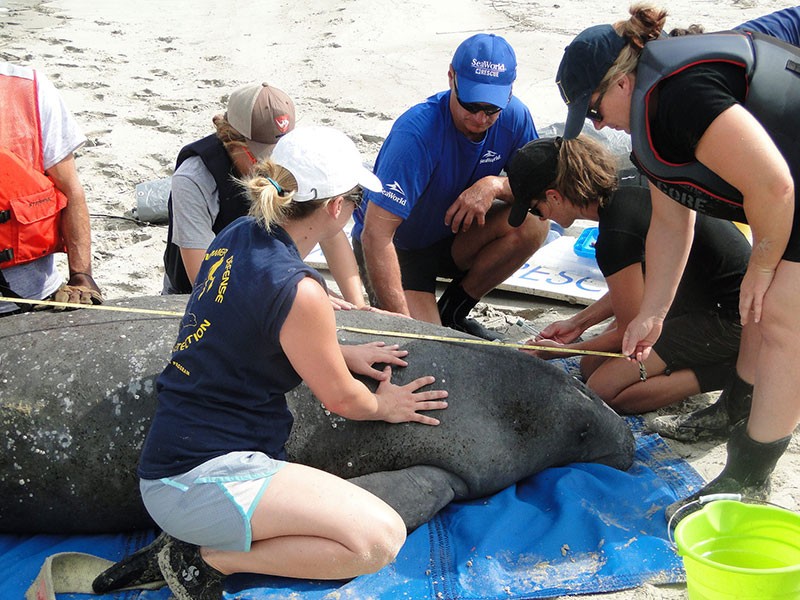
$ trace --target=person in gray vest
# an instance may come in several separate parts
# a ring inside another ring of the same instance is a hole
[[[226,113],[213,117],[215,132],[182,148],[178,155],[169,202],[169,227],[164,259],[165,273],[163,294],[190,293],[208,245],[222,229],[248,212],[250,201],[237,179],[247,176],[257,160],[269,157],[277,142],[295,127],[295,109],[293,100],[283,91],[265,83],[241,86],[230,94]],[[321,246],[344,300],[331,297],[336,308],[364,307],[365,303],[355,258],[345,233],[341,232],[336,237],[323,242]]]
[[[668,507],[668,517],[703,495],[728,492],[763,499],[768,497],[770,475],[788,446],[800,416],[800,354],[795,350],[800,330],[800,221],[795,181],[800,171],[800,65],[800,49],[758,32],[730,32],[666,38],[661,35],[667,12],[650,4],[631,6],[629,20],[584,29],[566,48],[555,80],[568,109],[564,138],[576,138],[588,117],[598,129],[609,127],[631,133],[634,162],[651,183],[652,217],[647,240],[647,277],[641,309],[626,328],[621,351],[637,360],[646,359],[659,336],[691,248],[696,212],[750,224],[754,248],[740,291],[739,311],[743,327],[742,344],[728,398],[735,405],[744,403],[752,388],[752,404],[748,418],[735,423],[730,435],[727,462],[721,474],[697,493]]]

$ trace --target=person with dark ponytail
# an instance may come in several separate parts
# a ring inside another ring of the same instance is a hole
[[[404,367],[407,352],[381,344],[339,345],[333,309],[322,276],[302,261],[318,242],[339,234],[360,201],[362,187],[380,191],[380,181],[364,167],[354,143],[340,131],[320,126],[294,129],[279,140],[270,161],[258,163],[243,183],[251,200],[249,215],[238,219],[215,236],[201,264],[168,366],[157,379],[158,405],[142,451],[138,472],[144,505],[163,533],[154,543],[94,580],[95,592],[164,579],[178,600],[222,599],[224,577],[231,573],[246,572],[310,579],[344,579],[376,571],[393,560],[405,540],[406,528],[399,514],[382,500],[344,479],[304,465],[286,462],[285,446],[294,420],[284,396],[303,380],[326,409],[349,419],[437,425],[438,420],[421,412],[446,408],[445,390],[418,391],[434,383],[434,376],[421,377],[402,387],[391,383],[391,365]],[[354,372],[380,381],[375,393],[350,373]],[[373,367],[376,362],[388,365],[381,371]]]
[[[735,423],[729,438],[727,463],[720,475],[691,497],[677,502],[667,508],[667,517],[704,494],[737,493],[759,499],[768,498],[771,473],[788,446],[800,416],[800,360],[796,342],[800,337],[800,230],[797,180],[800,164],[800,48],[758,32],[740,31],[673,37],[661,36],[668,12],[647,3],[632,5],[629,20],[584,29],[566,48],[555,80],[569,111],[564,138],[577,137],[587,117],[597,129],[609,127],[631,133],[634,163],[649,180],[653,212],[646,244],[647,277],[641,309],[628,325],[621,350],[636,360],[646,359],[658,337],[688,257],[697,212],[750,225],[754,249],[740,290],[739,311],[744,331],[735,375],[723,392],[729,405],[740,408],[752,402],[748,417]]]

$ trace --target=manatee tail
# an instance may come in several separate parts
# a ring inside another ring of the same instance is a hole
[[[426,465],[416,465],[401,470],[377,472],[354,478],[348,481],[374,494],[383,500],[399,513],[410,532],[429,520],[453,499],[466,496],[468,489],[464,481],[452,473],[438,467]]]

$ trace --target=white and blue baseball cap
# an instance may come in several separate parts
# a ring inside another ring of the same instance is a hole
[[[515,52],[511,46],[504,38],[491,34],[480,33],[473,36],[462,42],[456,50],[451,63],[456,75],[459,100],[468,103],[486,103],[502,108],[506,107],[511,98],[513,82],[515,81],[517,64]]]

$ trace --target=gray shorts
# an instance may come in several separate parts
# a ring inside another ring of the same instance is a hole
[[[665,374],[688,368],[694,372],[698,380],[702,392],[712,391],[722,389],[726,380],[732,375],[739,350],[742,328],[738,320],[725,318],[712,311],[700,311],[676,315],[665,320],[661,335],[652,348],[666,364]]]
[[[156,524],[169,534],[179,539],[196,545],[231,551],[249,551],[252,541],[251,516],[274,474],[287,464],[259,452],[233,452],[210,460],[181,475],[155,480],[140,480],[140,491],[146,508]]]

